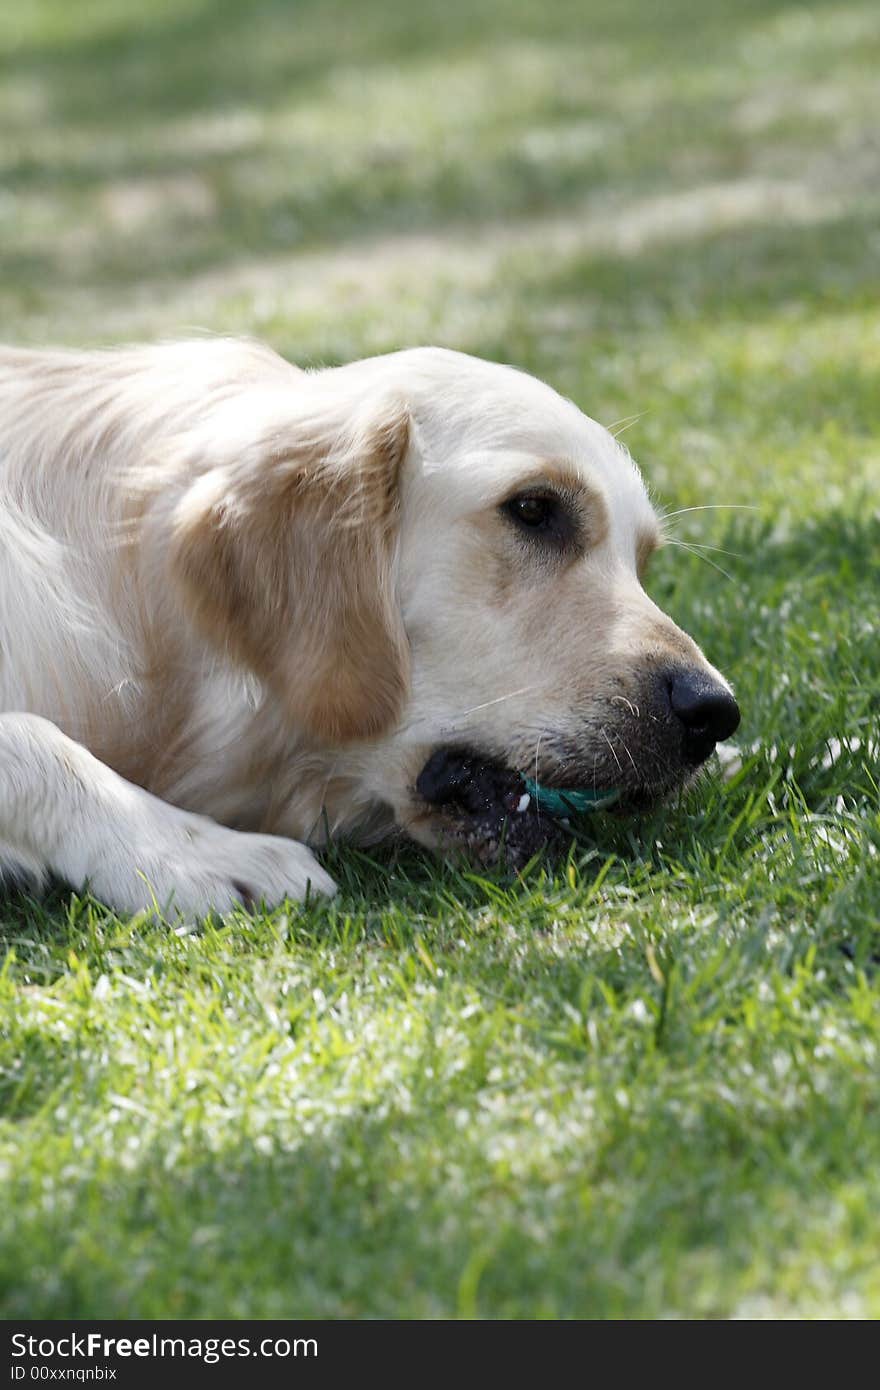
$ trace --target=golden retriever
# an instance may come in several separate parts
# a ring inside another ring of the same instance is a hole
[[[119,911],[165,908],[190,918],[234,904],[335,891],[310,849],[334,835],[369,842],[398,827],[427,846],[473,845],[467,803],[443,785],[463,757],[496,771],[516,803],[521,772],[550,787],[589,787],[629,808],[658,799],[685,782],[740,719],[730,688],[697,647],[644,593],[639,578],[659,538],[659,525],[634,462],[614,437],[543,383],[512,369],[441,349],[421,348],[307,373],[250,341],[207,340],[86,354],[5,349],[0,352],[0,868],[84,886]]]

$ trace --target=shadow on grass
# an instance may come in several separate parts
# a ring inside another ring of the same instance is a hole
[[[743,38],[752,22],[766,23],[797,5],[758,0],[732,8],[681,0],[665,5],[597,3],[584,24],[577,3],[505,6],[498,0],[474,10],[463,3],[417,10],[395,5],[289,4],[276,0],[247,4],[218,0],[147,22],[127,12],[104,34],[15,47],[7,62],[11,78],[44,84],[49,108],[45,123],[63,135],[67,127],[107,121],[133,138],[128,148],[96,155],[88,137],[56,156],[8,156],[3,182],[8,189],[71,197],[83,222],[73,255],[59,227],[58,249],[41,253],[24,244],[10,251],[6,276],[49,292],[87,285],[121,285],[188,275],[306,246],[358,243],[395,232],[470,230],[492,237],[492,224],[568,208],[607,187],[664,191],[694,184],[693,153],[710,126],[715,145],[697,183],[740,176],[738,140],[702,97],[702,121],[695,121],[687,81],[667,100],[662,122],[636,124],[624,156],[599,150],[576,162],[527,159],[517,147],[521,122],[512,120],[509,138],[438,147],[423,156],[363,146],[353,168],[334,156],[316,164],[309,178],[297,178],[297,164],[318,137],[300,137],[272,152],[256,134],[234,149],[192,150],[181,132],[177,149],[141,140],[150,121],[190,113],[223,116],[249,106],[270,115],[276,105],[318,90],[332,113],[334,73],[440,58],[482,42],[479,59],[490,70],[500,24],[510,42],[534,39],[592,52],[597,43],[617,40],[629,63],[662,69],[667,56],[685,73],[701,71],[707,45]],[[155,180],[156,215],[141,234],[86,217],[82,208],[116,184]],[[597,256],[587,280],[610,276],[604,302],[642,292],[638,272]],[[194,216],[177,209],[163,179],[208,181],[211,212]],[[587,90],[572,104],[533,115],[533,121],[582,118],[595,104]],[[700,270],[678,252],[674,284],[700,291]],[[655,298],[662,290],[663,263],[653,269],[648,255],[644,272]],[[731,239],[730,257],[748,260],[748,247]],[[781,246],[776,271],[784,278],[789,265]],[[262,158],[268,161],[261,178],[252,177]],[[840,264],[831,243],[824,259]]]
[[[449,57],[483,43],[496,43],[499,33],[581,46],[623,39],[649,60],[654,53],[659,61],[664,51],[704,63],[707,49],[739,34],[750,21],[769,22],[774,15],[801,11],[799,0],[744,0],[733,9],[724,5],[707,6],[703,0],[668,0],[661,8],[636,0],[592,0],[587,15],[580,0],[552,0],[539,6],[527,0],[484,0],[476,7],[468,0],[449,0],[445,5],[415,7],[395,2],[362,6],[343,0],[193,0],[157,19],[127,7],[102,31],[15,43],[0,68],[20,78],[47,78],[54,112],[63,121],[103,120],[111,110],[120,124],[137,123],[159,111],[174,113],[254,101],[262,105],[323,79],[339,68],[370,65],[391,68],[414,56]],[[820,0],[820,7],[831,7],[836,0]]]
[[[577,1082],[562,1109],[547,1095],[543,1136],[530,1109],[509,1101],[501,1147],[489,1112],[468,1109],[486,1078],[467,1076],[452,1088],[426,1081],[405,1111],[384,1097],[320,1125],[321,1133],[292,1140],[289,1117],[278,1126],[291,1150],[260,1154],[249,1139],[174,1165],[175,1138],[143,1141],[124,1165],[112,1151],[98,1158],[91,1178],[70,1178],[65,1192],[36,1203],[26,1180],[8,1189],[1,1297],[4,1317],[324,1317],[445,1315],[603,1317],[688,1312],[724,1316],[748,1293],[797,1303],[799,1283],[832,1234],[852,1262],[834,1277],[856,1283],[872,1225],[859,1210],[858,1188],[873,1189],[878,1137],[865,1105],[866,1077],[836,1068],[838,1085],[793,1105],[789,1095],[732,1098],[712,1077],[709,1057],[676,1079],[658,1072],[655,1088],[644,1087],[636,1113],[594,1093],[602,1072],[585,1071],[582,1103],[594,1117],[588,1134],[580,1132]]]
[[[783,220],[719,230],[708,223],[702,233],[687,239],[687,255],[680,244],[647,244],[633,254],[591,253],[569,259],[559,273],[547,266],[525,287],[530,303],[557,302],[575,293],[597,306],[596,327],[645,329],[664,320],[719,319],[741,322],[744,326],[785,305],[819,314],[825,309],[866,307],[875,301],[879,281],[876,258],[873,252],[876,214],[868,208],[829,216],[822,209],[816,223],[795,225]]]

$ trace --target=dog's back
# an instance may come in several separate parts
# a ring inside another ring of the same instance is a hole
[[[168,512],[187,484],[190,460],[180,442],[247,384],[295,384],[300,374],[269,350],[249,343],[207,340],[156,347],[81,353],[0,349],[0,873],[24,873],[38,882],[50,871],[130,911],[174,899],[177,910],[197,913],[245,899],[305,892],[308,884],[330,893],[334,885],[302,844],[270,836],[237,832],[177,807],[225,815],[241,824],[259,822],[267,793],[250,796],[247,776],[252,752],[241,736],[244,719],[256,720],[245,676],[230,670],[220,654],[208,652],[188,622],[163,571],[163,547],[151,544],[151,527],[167,536]],[[267,758],[279,756],[266,736]]]
[[[270,350],[254,344],[211,339],[110,352],[69,352],[0,348],[0,711],[16,709],[41,714],[106,757],[115,740],[113,726],[123,724],[122,742],[131,750],[133,729],[156,697],[155,680],[175,659],[182,639],[180,613],[163,599],[161,577],[147,573],[141,533],[145,515],[158,496],[176,485],[174,440],[246,381],[295,372]],[[178,694],[186,674],[174,678]]]

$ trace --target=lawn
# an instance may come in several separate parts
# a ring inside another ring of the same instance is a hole
[[[663,0],[446,0],[442,6],[348,0],[7,0],[0,11],[0,315],[7,340],[103,343],[205,330],[256,334],[302,363],[330,363],[425,340],[516,363],[545,378],[606,424],[634,417],[625,436],[663,508],[681,512],[647,586],[733,679],[743,710],[737,760],[648,821],[593,816],[562,862],[538,863],[521,878],[479,876],[398,845],[367,856],[339,847],[326,860],[344,888],[335,903],[231,917],[184,936],[59,890],[41,905],[13,892],[0,900],[0,1298],[5,1317],[880,1316],[880,641],[880,140],[880,27],[875,0]]]

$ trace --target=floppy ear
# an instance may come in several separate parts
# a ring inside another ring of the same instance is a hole
[[[283,703],[293,723],[326,741],[366,739],[388,730],[399,718],[408,685],[408,645],[394,593],[392,562],[398,519],[398,473],[409,443],[409,415],[399,401],[371,408],[340,427],[338,415],[263,424],[260,440],[252,436],[231,462],[214,467],[193,483],[173,510],[169,565],[195,623],[209,639],[225,648],[235,661],[256,673]],[[228,458],[230,443],[226,435],[221,448]]]

